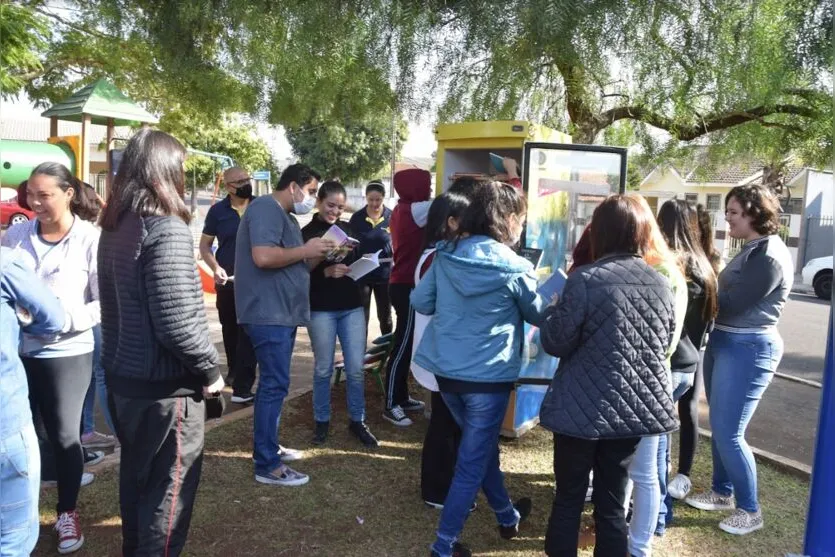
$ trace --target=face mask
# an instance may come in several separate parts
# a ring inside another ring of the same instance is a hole
[[[305,198],[301,201],[294,201],[293,212],[298,215],[303,215],[308,213],[312,211],[316,203],[316,199],[312,196],[305,192]]]
[[[239,187],[236,189],[235,194],[238,197],[244,199],[248,199],[252,197],[253,189],[251,183]]]

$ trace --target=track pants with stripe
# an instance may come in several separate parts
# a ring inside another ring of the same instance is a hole
[[[389,284],[389,296],[397,317],[394,335],[394,344],[391,356],[387,366],[386,389],[386,408],[405,403],[409,399],[408,384],[412,354],[414,326],[414,312],[411,307],[409,298],[414,286],[407,284],[393,284]]]
[[[122,521],[122,552],[125,557],[153,556],[171,557],[180,555],[186,542],[194,503],[201,473],[203,454],[205,409],[202,396],[180,397],[157,399],[130,398],[111,392],[109,396],[110,407],[121,449],[120,474],[120,506]]]

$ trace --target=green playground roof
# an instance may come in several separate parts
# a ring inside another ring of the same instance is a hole
[[[158,123],[158,118],[146,111],[135,103],[111,83],[102,78],[77,91],[68,98],[56,104],[40,115],[44,117],[55,117],[61,120],[81,122],[83,113],[91,116],[91,123],[99,125],[107,125],[107,120],[112,118],[115,126],[137,125],[141,123]]]

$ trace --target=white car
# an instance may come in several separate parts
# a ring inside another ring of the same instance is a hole
[[[808,262],[802,270],[803,284],[808,285],[813,287],[816,295],[820,298],[828,300],[832,297],[833,260],[833,256],[827,256],[813,259]]]

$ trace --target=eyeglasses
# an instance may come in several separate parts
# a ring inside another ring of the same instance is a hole
[[[237,188],[238,187],[251,183],[251,178],[245,178],[247,179],[242,179],[237,181],[231,182],[227,182],[227,185],[232,186]]]

